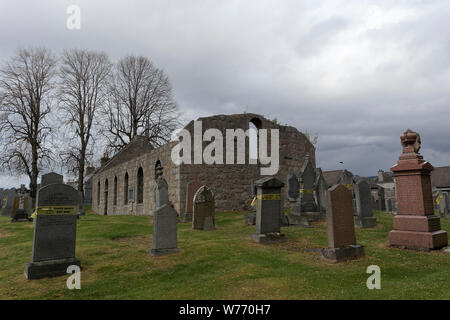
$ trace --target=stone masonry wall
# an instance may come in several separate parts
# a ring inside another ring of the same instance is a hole
[[[217,164],[211,165],[203,164],[182,164],[176,167],[171,160],[171,153],[173,146],[178,142],[172,142],[159,148],[152,150],[143,147],[135,148],[129,147],[122,156],[120,152],[93,176],[92,209],[99,214],[104,214],[105,204],[105,183],[108,178],[107,215],[124,214],[152,215],[154,210],[154,175],[156,162],[160,160],[164,170],[163,176],[167,181],[169,188],[169,199],[178,213],[182,215],[185,211],[187,184],[192,181],[207,185],[215,193],[216,211],[232,211],[249,210],[252,199],[252,182],[262,177],[260,173],[261,164],[249,164],[249,139],[246,138],[245,149],[246,153],[245,160],[246,164],[223,165]],[[226,157],[226,129],[240,129],[248,130],[250,121],[256,124],[259,129],[279,129],[280,146],[279,157],[280,168],[275,177],[286,183],[288,173],[294,173],[298,176],[306,155],[308,153],[315,168],[315,148],[302,133],[293,127],[279,125],[257,114],[246,113],[233,115],[220,115],[197,119],[202,121],[203,132],[209,128],[215,128],[221,130],[223,137],[224,164]],[[136,204],[137,196],[137,175],[139,167],[143,167],[144,177],[144,199],[143,204]],[[129,188],[134,188],[134,204],[124,204],[124,178],[127,171],[129,176]],[[117,176],[117,205],[113,205],[114,187],[114,180]],[[192,120],[185,128],[190,132],[193,146],[194,133]],[[287,208],[290,204],[287,199],[288,189],[286,185],[283,189],[283,198]],[[100,202],[97,201],[99,180],[100,182]],[[270,155],[270,131],[267,139],[269,143],[268,150]],[[207,145],[211,142],[203,142],[203,150]],[[191,157],[193,163],[194,157],[193,147]]]
[[[169,200],[174,206],[175,210],[179,211],[179,168],[172,163],[170,154],[174,143],[170,143],[147,153],[145,153],[118,165],[99,172],[93,178],[93,194],[92,209],[99,214],[104,214],[105,202],[105,182],[108,178],[108,196],[107,215],[125,214],[146,215],[152,215],[154,210],[154,197],[155,165],[159,159],[163,167],[163,176],[167,181],[169,188]],[[143,167],[144,184],[143,193],[144,195],[142,204],[137,204],[137,175],[140,167]],[[125,195],[124,192],[126,172],[128,175],[128,189],[134,189],[134,203],[124,204]],[[117,204],[113,205],[114,189],[114,178],[117,177]],[[98,183],[100,180],[100,203],[98,203]]]

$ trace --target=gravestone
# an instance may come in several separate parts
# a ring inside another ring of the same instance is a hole
[[[392,212],[392,199],[388,198],[386,199],[385,200],[385,207],[387,212]]]
[[[326,216],[326,196],[328,187],[329,187],[323,176],[322,169],[318,168],[317,167],[316,172],[315,192],[320,214],[321,212],[321,219]]]
[[[399,158],[397,164],[391,168],[395,177],[398,212],[394,217],[394,230],[390,231],[389,236],[389,240],[390,246],[403,249],[408,249],[423,250],[427,251],[441,248],[447,246],[448,242],[447,231],[441,230],[440,217],[435,215],[432,194],[432,190],[430,174],[434,168],[429,162],[424,160],[422,155],[419,152],[421,145],[421,140],[419,134],[409,129],[407,129],[400,138],[402,147],[402,153]]]
[[[371,192],[369,183],[364,180],[360,180],[355,184],[354,188],[356,207],[356,211],[355,226],[362,228],[367,228],[372,227],[377,225],[376,219],[373,215],[372,206]]]
[[[307,217],[308,221],[317,221],[321,219],[320,211],[318,207],[318,203],[316,202],[315,191],[316,173],[309,156],[306,156],[305,160],[302,167],[299,179],[300,181],[300,209],[301,215]]]
[[[215,214],[215,201],[214,196],[212,192],[208,187],[204,185],[198,189],[193,198],[194,202],[192,224],[192,228],[196,230],[215,230],[214,212]]]
[[[159,175],[156,181],[154,190],[155,196],[155,212],[153,216],[153,226],[152,249],[149,253],[153,256],[157,257],[163,255],[175,253],[180,251],[177,246],[177,212],[170,205],[168,197],[168,186],[166,180]]]
[[[254,182],[257,189],[257,193],[256,232],[250,237],[255,241],[261,243],[266,243],[274,241],[279,241],[284,239],[284,235],[280,234],[281,214],[281,208],[280,204],[281,198],[281,188],[285,185],[279,180],[272,177],[265,177]]]
[[[182,217],[182,222],[191,222],[192,220],[193,211],[194,203],[194,195],[203,184],[199,182],[195,181],[192,181],[187,183],[186,190],[186,199],[185,212]]]
[[[385,193],[384,188],[380,187],[378,187],[378,210],[383,211],[387,210],[386,209],[385,204]]]
[[[325,259],[333,262],[337,262],[355,259],[364,256],[364,248],[356,244],[356,240],[353,217],[352,194],[351,190],[340,184],[334,186],[327,191],[327,222],[328,244],[328,248],[322,250],[322,254]]]
[[[299,181],[296,175],[294,174],[288,174],[287,178],[288,190],[288,201],[294,202],[297,201],[298,198],[300,194],[299,193],[300,186]]]
[[[80,266],[80,262],[75,256],[78,201],[79,200],[78,191],[69,185],[61,184],[49,184],[39,189],[36,201],[36,209],[34,214],[34,232],[33,239],[32,258],[31,262],[25,264],[25,275],[27,279],[35,279],[65,275],[68,267],[72,265]]]
[[[439,209],[440,217],[442,218],[446,218],[450,216],[449,211],[449,205],[448,192],[441,192],[439,196]]]
[[[354,178],[352,173],[345,169],[341,171],[340,178],[339,177],[340,184],[341,184],[347,188],[352,191],[352,199],[354,214],[354,215],[358,214],[356,212],[356,202],[354,190]]]
[[[2,216],[11,216],[11,212],[13,208],[14,200],[14,199],[17,194],[17,190],[14,188],[8,189],[4,196],[3,199],[4,204],[2,210]]]
[[[11,222],[28,222],[33,220],[30,217],[32,209],[32,200],[29,194],[27,189],[26,191],[25,185],[21,185],[21,187],[14,198],[13,205],[11,212]]]
[[[78,213],[80,216],[84,216],[85,214],[84,208],[83,203],[84,205],[84,199],[83,199],[84,197],[82,192],[80,191],[78,191],[78,196],[79,194],[78,200],[79,198],[78,202],[79,200],[78,207]]]
[[[63,184],[63,176],[54,172],[52,172],[42,175],[41,179],[40,188],[42,188],[50,184]]]
[[[255,225],[256,223],[256,214],[252,213],[248,214],[245,214],[244,217],[244,223],[248,225]]]

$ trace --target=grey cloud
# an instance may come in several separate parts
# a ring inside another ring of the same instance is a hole
[[[323,170],[338,169],[342,160],[346,168],[359,175],[375,175],[378,168],[389,169],[395,162],[401,151],[399,137],[407,127],[417,131],[422,135],[424,157],[436,166],[450,164],[448,130],[450,93],[450,3],[446,1],[349,1],[339,4],[335,1],[114,1],[67,1],[32,1],[24,7],[12,1],[2,3],[0,9],[0,28],[8,31],[0,33],[0,58],[8,57],[18,46],[44,45],[59,53],[63,48],[82,47],[105,51],[114,59],[129,53],[146,55],[167,73],[173,85],[175,95],[186,120],[218,113],[256,112],[319,136],[316,159]],[[78,4],[82,11],[82,30],[70,31],[65,28],[66,15],[65,10],[69,4]]]

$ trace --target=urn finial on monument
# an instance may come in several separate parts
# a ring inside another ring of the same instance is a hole
[[[410,129],[407,129],[400,138],[402,147],[403,147],[403,153],[419,153],[420,148],[421,146],[421,142],[420,135]]]

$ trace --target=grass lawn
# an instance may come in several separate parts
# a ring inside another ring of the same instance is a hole
[[[442,252],[420,252],[388,248],[388,233],[392,228],[392,215],[385,212],[375,212],[379,225],[371,229],[357,229],[357,242],[365,247],[366,257],[360,260],[334,264],[325,262],[315,252],[303,253],[302,249],[308,247],[325,247],[327,243],[326,224],[322,223],[313,224],[313,228],[281,228],[288,241],[272,245],[260,245],[249,239],[256,227],[243,225],[243,213],[216,213],[216,231],[193,231],[189,223],[180,223],[178,227],[179,253],[172,255],[154,258],[148,254],[152,240],[152,218],[136,216],[102,216],[93,214],[87,209],[87,215],[78,221],[76,257],[82,262],[81,290],[69,290],[66,286],[67,276],[28,281],[24,278],[24,264],[31,259],[33,223],[10,223],[9,217],[0,217],[0,299],[7,299],[450,299],[450,254]],[[381,269],[381,290],[369,290],[366,286],[367,275],[366,270],[369,265],[378,265]],[[441,219],[442,228],[450,232],[450,219]]]

